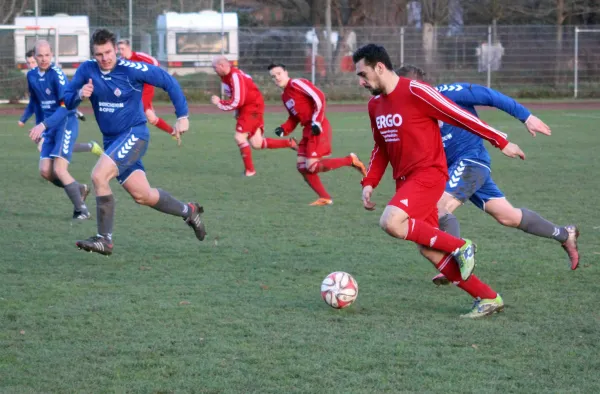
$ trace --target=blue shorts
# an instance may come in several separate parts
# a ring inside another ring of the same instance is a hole
[[[117,180],[122,185],[132,173],[138,170],[145,171],[143,164],[141,159],[147,151],[149,134],[145,124],[131,128],[128,132],[116,136],[104,137],[104,143],[105,155],[111,158],[116,165],[118,170]]]
[[[445,192],[451,195],[455,198],[463,203],[468,199],[480,209],[485,210],[485,203],[493,199],[504,198],[504,195],[492,179],[490,168],[482,164],[467,159],[463,159],[456,162],[449,167],[449,181],[447,182]]]
[[[70,163],[73,151],[73,148],[78,137],[79,127],[79,122],[75,115],[69,115],[57,126],[44,132],[43,136],[44,140],[42,146],[40,154],[40,159],[52,159],[60,157],[66,160]]]

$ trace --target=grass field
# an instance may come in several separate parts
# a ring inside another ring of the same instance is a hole
[[[507,305],[506,312],[477,322],[458,319],[472,305],[469,297],[457,288],[435,288],[430,281],[436,270],[419,256],[413,245],[390,238],[378,226],[379,214],[394,190],[389,171],[374,196],[379,211],[367,212],[361,207],[359,176],[353,169],[343,169],[321,176],[336,202],[332,207],[308,207],[315,197],[296,172],[294,151],[254,151],[257,177],[242,178],[241,158],[232,137],[233,119],[228,115],[196,115],[180,149],[165,134],[152,128],[152,142],[145,161],[151,183],[184,200],[199,200],[205,207],[208,238],[200,244],[181,220],[135,204],[115,182],[113,189],[117,200],[114,256],[106,257],[76,250],[74,241],[95,234],[95,221],[72,225],[70,206],[63,191],[41,180],[37,172],[37,151],[13,117],[0,118],[0,153],[3,183],[0,194],[0,393],[76,392],[145,393],[363,393],[384,392],[507,393],[511,392],[600,393],[600,300],[600,214],[598,208],[600,157],[598,153],[600,115],[595,111],[537,112],[553,128],[554,136],[531,139],[521,124],[500,113],[485,111],[482,117],[507,133],[529,154],[527,162],[507,159],[494,149],[494,177],[515,206],[529,207],[559,224],[576,223],[580,226],[581,269],[571,273],[559,244],[502,227],[470,204],[457,211],[464,235],[479,243],[477,274],[501,293]],[[334,128],[334,153],[342,155],[354,150],[366,162],[372,145],[366,113],[339,113],[329,116]],[[345,311],[332,310],[319,297],[320,280],[334,270],[346,270],[356,277],[360,290],[357,302]],[[91,154],[77,153],[70,170],[79,181],[87,181],[95,160]],[[101,138],[94,121],[83,122],[79,141]],[[282,114],[267,115],[268,134],[282,119]],[[93,196],[88,203],[95,214]]]

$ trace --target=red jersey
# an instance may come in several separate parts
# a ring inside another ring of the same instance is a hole
[[[134,61],[137,62],[141,62],[154,65],[154,66],[158,66],[159,62],[153,57],[145,53],[132,51],[132,55],[128,60]]]
[[[438,120],[467,130],[487,140],[493,145],[502,149],[508,144],[505,134],[494,129],[473,115],[462,109],[439,93],[431,86],[421,82],[400,77],[398,84],[391,93],[374,97],[369,101],[368,108],[375,145],[372,152],[367,176],[361,182],[363,187],[368,185],[376,187],[380,181],[389,162],[392,166],[394,179],[398,179],[422,168],[438,168],[447,178],[447,167]]]
[[[243,111],[243,107],[253,107],[255,111],[258,106],[262,112],[264,109],[264,102],[262,94],[250,76],[235,67],[231,67],[230,73],[222,77],[221,78],[225,92],[231,97],[227,100],[222,100],[217,104],[218,108],[224,111],[238,110]]]
[[[310,133],[312,122],[316,122],[320,124],[325,120],[325,113],[326,101],[324,93],[307,80],[298,78],[299,79],[291,79],[283,91],[282,96],[282,100],[289,114],[288,120],[282,125],[285,135],[291,134],[299,122],[303,127],[305,132]]]

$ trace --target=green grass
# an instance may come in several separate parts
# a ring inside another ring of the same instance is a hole
[[[556,223],[579,223],[582,268],[571,273],[559,244],[502,227],[470,204],[457,211],[464,233],[479,244],[477,274],[501,293],[507,305],[505,313],[478,322],[458,319],[471,305],[469,297],[456,288],[434,288],[429,279],[436,273],[410,243],[393,239],[378,228],[379,213],[394,191],[389,172],[375,194],[378,212],[362,210],[358,173],[346,168],[321,176],[336,202],[332,207],[316,208],[307,206],[315,197],[296,172],[294,151],[254,151],[258,177],[242,179],[241,158],[232,137],[232,116],[196,116],[180,150],[165,134],[152,128],[152,142],[145,159],[150,182],[185,200],[198,200],[205,206],[208,237],[203,243],[196,241],[191,230],[178,219],[135,204],[115,181],[113,188],[117,201],[114,255],[109,258],[76,250],[74,241],[95,234],[95,221],[74,225],[70,222],[71,208],[63,192],[38,178],[36,149],[11,117],[1,118],[0,152],[3,181],[0,196],[0,393],[76,392],[145,393],[248,393],[499,392],[554,392],[591,393],[600,392],[600,325],[599,302],[600,214],[597,207],[599,189],[598,114],[592,111],[538,113],[553,129],[553,137],[530,138],[518,121],[488,110],[482,116],[511,136],[528,153],[528,161],[509,160],[494,150],[494,177],[514,205],[532,208]],[[372,142],[366,113],[348,113],[329,116],[334,128],[334,153],[341,155],[354,151],[367,161]],[[336,269],[353,273],[361,289],[356,303],[344,311],[330,309],[319,297],[320,280]],[[77,153],[72,164],[72,175],[86,182],[95,161],[91,154]],[[94,122],[83,122],[80,141],[100,137]],[[282,114],[267,115],[268,134],[282,119]],[[88,204],[95,214],[94,197]]]

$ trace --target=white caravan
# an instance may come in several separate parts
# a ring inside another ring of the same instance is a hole
[[[64,14],[57,14],[53,16],[43,16],[37,18],[37,26],[35,17],[16,17],[14,23],[17,27],[14,32],[15,42],[15,61],[18,68],[27,73],[27,66],[25,56],[26,52],[34,48],[36,39],[45,39],[49,41],[55,56],[55,60],[67,75],[72,75],[80,64],[90,58],[90,41],[89,22],[87,16],[71,16]]]
[[[238,13],[222,13],[214,11],[206,10],[198,13],[182,13],[168,12],[157,17],[158,46],[157,59],[168,72],[172,74],[182,75],[200,72],[213,72],[211,65],[213,57],[222,53],[235,65],[237,65],[239,53],[238,46]],[[224,33],[223,38],[221,34],[222,26]]]

